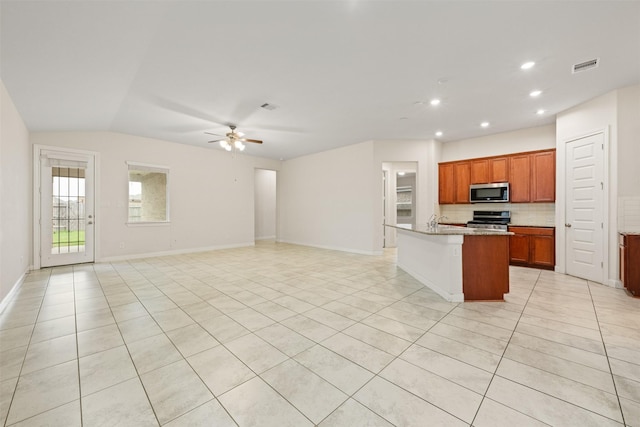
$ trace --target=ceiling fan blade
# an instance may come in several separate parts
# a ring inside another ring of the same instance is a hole
[[[216,140],[206,141],[209,143],[217,143],[224,140],[225,139],[218,139],[220,140]]]
[[[243,138],[242,141],[244,141],[258,144],[262,144],[264,142],[261,140],[251,139]]]
[[[223,135],[217,134],[205,131],[204,133],[210,135],[217,136],[221,136],[221,137],[225,135]]]

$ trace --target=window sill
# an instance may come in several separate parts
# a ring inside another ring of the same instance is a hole
[[[156,222],[151,221],[149,222],[142,221],[138,222],[128,222],[125,224],[129,227],[148,227],[159,226],[161,227],[166,226],[170,226],[170,221],[154,221]]]

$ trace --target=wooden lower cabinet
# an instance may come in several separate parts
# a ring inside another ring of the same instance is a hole
[[[515,234],[509,238],[509,252],[510,264],[531,267],[553,270],[555,265],[555,229],[551,227],[533,227],[513,226],[508,229]]]
[[[626,288],[629,293],[636,297],[640,297],[640,235],[636,234],[621,233],[620,236],[620,278],[624,287]]]

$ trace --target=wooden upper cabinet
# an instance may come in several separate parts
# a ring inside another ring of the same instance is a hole
[[[490,167],[490,163],[488,159],[481,159],[477,160],[470,161],[470,184],[477,184],[493,182],[490,178],[490,174],[489,171]]]
[[[509,181],[510,183],[510,198],[511,202],[530,202],[531,164],[531,156],[528,154],[522,154],[520,155],[514,155],[510,157]]]
[[[442,164],[439,164],[439,204],[451,204],[455,203],[454,192],[454,170],[453,163],[446,163]]]
[[[555,149],[520,153],[501,156],[481,158],[449,162],[439,164],[439,204],[460,204],[469,203],[469,185],[474,184],[505,182],[510,182],[510,201],[514,203],[547,202],[555,202],[556,160]]]
[[[531,154],[531,202],[555,202],[555,150],[540,152]]]
[[[505,156],[501,157],[492,158],[488,160],[489,166],[489,182],[509,182],[509,157]]]
[[[454,198],[455,199],[454,203],[470,203],[469,198],[470,174],[470,162],[455,162],[454,165],[454,183],[455,187]]]

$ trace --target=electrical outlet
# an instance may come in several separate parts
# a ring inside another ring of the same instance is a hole
[[[119,244],[119,248],[122,249],[126,248],[125,247],[125,242],[120,242]]]

